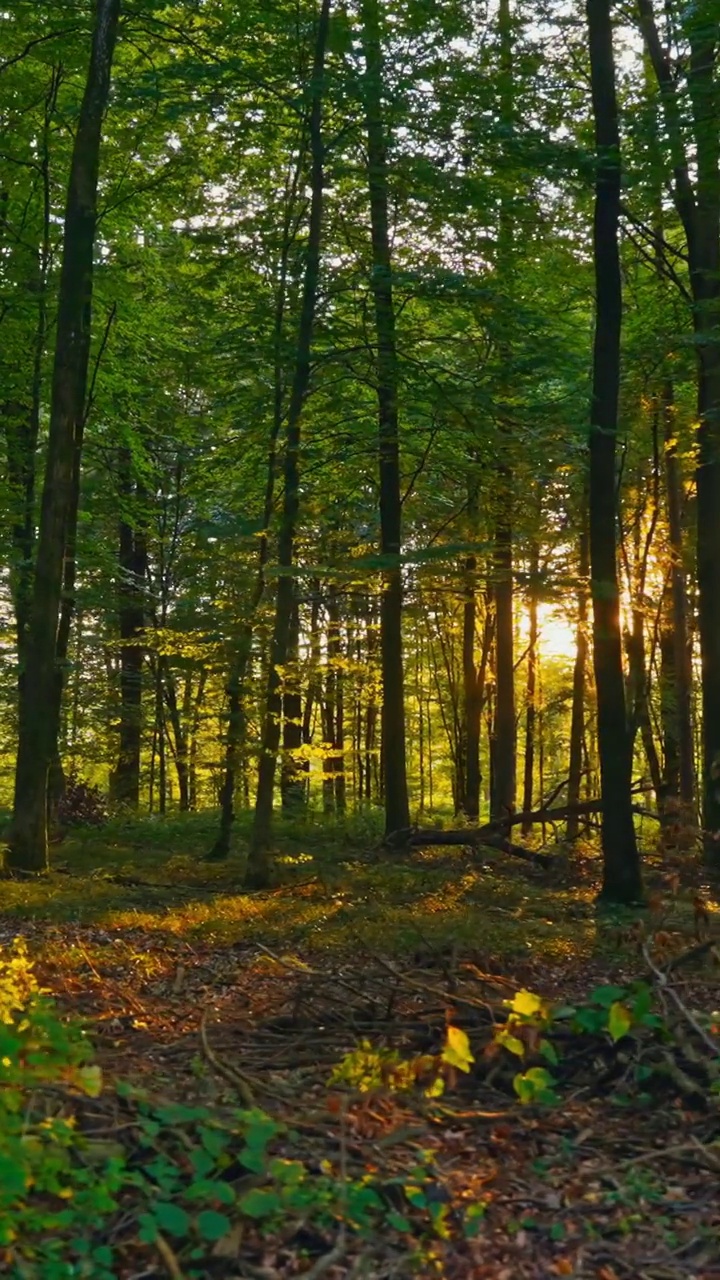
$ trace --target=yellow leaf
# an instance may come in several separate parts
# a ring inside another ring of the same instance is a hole
[[[539,996],[522,988],[515,996],[512,1002],[512,1007],[513,1011],[523,1016],[532,1016],[540,1012],[543,1007],[543,1001]]]
[[[468,1036],[462,1029],[452,1026],[448,1026],[447,1031],[446,1044],[442,1054],[442,1061],[466,1073],[470,1071],[470,1066],[475,1060],[471,1050]]]

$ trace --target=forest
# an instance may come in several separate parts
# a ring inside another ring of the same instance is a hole
[[[712,0],[165,0],[10,0],[0,11],[0,879],[0,1273],[26,1280],[437,1276],[529,1280],[562,1275],[612,1280],[712,1280],[720,1275],[720,1011],[720,3]]]

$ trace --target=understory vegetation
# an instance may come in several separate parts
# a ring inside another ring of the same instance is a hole
[[[278,834],[278,885],[266,891],[238,892],[249,822],[232,859],[210,868],[196,858],[211,820],[201,815],[159,823],[145,820],[79,828],[65,840],[50,878],[5,882],[0,979],[0,1171],[0,1267],[18,1277],[403,1276],[712,1275],[717,1264],[720,1072],[717,947],[698,922],[696,904],[704,883],[656,854],[648,860],[654,896],[643,912],[597,913],[597,857],[591,846],[574,850],[571,865],[507,867],[507,854],[491,849],[428,850],[389,858],[366,824],[291,823]]]
[[[0,1270],[15,1280],[390,1280],[406,1276],[459,1280],[720,1280],[720,0],[9,0],[0,10]]]

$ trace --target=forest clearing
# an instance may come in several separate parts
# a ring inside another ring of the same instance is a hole
[[[720,5],[714,0],[243,0],[13,0],[0,11],[0,798],[0,1274],[27,1280],[255,1280],[423,1277],[476,1280],[720,1280]]]

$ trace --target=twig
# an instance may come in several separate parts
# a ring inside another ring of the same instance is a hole
[[[686,1006],[672,986],[668,983],[668,975],[658,968],[650,955],[647,944],[643,944],[643,956],[657,983],[662,993],[670,998],[678,1011],[695,1032],[714,1058],[720,1056],[720,1045],[702,1028],[693,1014]]]
[[[624,1160],[618,1165],[612,1167],[616,1170],[621,1170],[645,1163],[651,1163],[660,1158],[672,1158],[697,1152],[698,1147],[705,1157],[709,1156],[705,1149],[699,1141],[693,1139],[673,1146],[655,1148]],[[707,1161],[706,1166],[715,1169],[720,1169],[720,1162],[710,1156]]]
[[[180,1266],[177,1258],[171,1247],[161,1234],[157,1234],[154,1242],[169,1274],[173,1280],[185,1280],[184,1274]]]
[[[203,1051],[208,1061],[215,1071],[236,1087],[245,1106],[249,1109],[256,1107],[256,1101],[249,1080],[241,1073],[234,1068],[222,1062],[209,1045],[207,1034],[207,1010],[205,1009],[202,1014],[200,1026],[200,1035]]]
[[[302,1280],[314,1280],[323,1275],[333,1266],[341,1262],[345,1256],[347,1249],[347,1245],[345,1228],[341,1227],[336,1245],[329,1252],[321,1256],[310,1269],[304,1273]]]
[[[397,979],[416,989],[436,996],[443,1000],[445,1004],[464,1004],[470,1007],[487,1011],[491,1015],[491,1020],[495,1023],[495,1013],[489,1002],[475,998],[463,995],[457,992],[451,993],[427,983],[420,982],[400,973],[387,961],[380,956],[375,956],[376,961]]]

